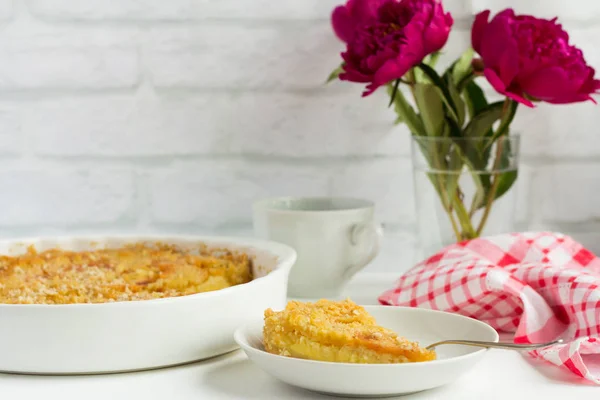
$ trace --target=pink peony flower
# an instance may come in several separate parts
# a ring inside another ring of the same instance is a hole
[[[355,32],[360,28],[375,21],[378,9],[385,0],[348,0],[347,5],[342,5],[335,8],[332,14],[331,20],[334,31],[339,39],[347,43],[351,40]]]
[[[359,23],[345,23],[341,25],[339,21],[349,21],[340,18],[341,11],[335,12],[332,21],[336,32],[347,41],[347,50],[341,54],[345,63],[339,79],[368,84],[363,96],[373,93],[377,88],[403,76],[413,67],[421,62],[425,56],[442,48],[447,41],[453,20],[449,13],[445,13],[439,0],[386,0],[379,5],[373,18],[372,13],[377,2],[364,0],[351,0],[348,4],[352,3],[355,18],[351,21],[358,21],[358,10],[363,10],[364,19]],[[351,14],[351,10],[347,10],[347,15]]]
[[[516,15],[512,9],[506,9],[488,22],[490,11],[484,11],[477,15],[472,30],[472,44],[475,51],[480,55],[483,62],[483,72],[490,84],[500,93],[528,106],[533,107],[532,99],[558,104],[579,102],[589,100],[594,101],[590,95],[596,93],[600,87],[600,81],[594,78],[595,70],[587,65],[581,50],[569,44],[569,36],[555,20],[541,19],[526,15]]]

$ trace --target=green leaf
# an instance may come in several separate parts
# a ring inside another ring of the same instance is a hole
[[[488,102],[485,95],[483,91],[480,87],[475,81],[471,81],[466,85],[465,90],[464,98],[465,98],[470,117],[472,118],[479,113],[484,109],[488,107]],[[491,136],[491,131],[489,135]]]
[[[506,113],[503,117],[500,125],[497,130],[492,137],[492,142],[496,140],[501,136],[509,133],[509,127],[515,117],[518,106],[519,103],[513,100],[508,100],[508,109]]]
[[[495,164],[492,172],[487,172],[483,174],[479,174],[479,178],[484,184],[484,195],[482,199],[478,192],[477,197],[478,202],[476,203],[477,209],[482,208],[492,194],[492,177],[497,181],[495,184],[496,188],[493,194],[492,202],[506,193],[513,185],[516,181],[518,172],[514,167],[511,158],[513,154],[510,140],[502,140],[502,142],[497,142],[497,157],[500,157],[493,163]],[[485,152],[488,158],[490,149],[488,148]]]
[[[473,197],[471,207],[471,215],[477,210],[483,206],[486,196],[486,195],[489,190],[491,185],[490,178],[490,174],[483,174],[476,172],[472,171],[471,174],[476,187],[476,191]]]
[[[414,68],[414,75],[415,83],[431,83],[431,80],[427,76],[422,70],[418,68]],[[432,68],[434,68],[438,61],[442,53],[438,51],[429,55],[424,59],[423,63],[426,64]]]
[[[417,68],[414,68],[413,73],[414,84],[415,83],[431,83],[431,82],[423,72],[423,71]]]
[[[465,129],[464,134],[465,137],[484,137],[492,127],[494,123],[502,117],[503,113],[503,108],[504,102],[497,102],[490,105],[481,111],[473,117]]]
[[[496,179],[499,179],[499,181],[495,195],[494,200],[498,199],[503,195],[508,192],[508,191],[513,185],[516,181],[518,176],[518,170],[507,171],[502,173],[498,175]]]
[[[440,174],[433,173],[431,172],[427,172],[427,176],[436,191],[444,209],[447,213],[451,212],[451,208],[450,201],[447,195],[445,190],[442,190],[444,177]]]
[[[447,168],[446,164],[445,159],[442,160],[438,155],[442,153],[440,149],[438,144],[434,141],[420,140],[421,137],[416,137],[414,138],[419,147],[422,154],[427,161],[430,167],[435,170],[439,170]]]
[[[446,189],[449,194],[453,198],[459,187],[459,181],[461,176],[460,172],[463,168],[464,163],[459,150],[454,146],[450,146],[442,149],[442,156],[447,159],[447,170],[450,172],[456,172],[454,173],[449,173],[445,174],[446,185]]]
[[[392,91],[390,95],[390,101],[388,105],[389,108],[394,102],[395,98],[396,97],[400,82],[400,79],[396,79],[395,83],[393,87]]]
[[[473,178],[477,187],[477,191],[474,197],[471,212],[484,207],[488,203],[497,199],[503,195],[510,189],[517,179],[517,170],[511,170],[511,144],[509,139],[501,143],[497,140],[504,135],[508,135],[508,129],[516,111],[517,104],[508,104],[508,110],[505,102],[498,102],[485,106],[487,100],[478,86],[471,82],[467,87],[469,102],[474,116],[465,130],[465,136],[469,135],[473,137],[484,137],[488,139],[481,144],[470,149],[468,157],[472,171],[486,171],[493,143],[497,143],[497,149],[499,158],[495,161],[493,171],[482,173],[473,173]],[[492,129],[493,124],[499,120],[501,121],[498,130],[494,133]],[[492,178],[496,181],[492,184]]]
[[[474,51],[472,48],[468,48],[454,64],[452,68],[452,78],[453,82],[457,85],[470,75],[472,74],[472,68],[471,63],[474,55]]]
[[[470,81],[467,85],[464,92],[465,94],[464,98],[465,98],[469,110],[469,114],[472,118],[480,113],[489,107],[487,99],[482,89],[475,81]],[[482,143],[482,148],[484,165],[487,165],[487,161],[489,160],[491,148],[484,143]],[[493,131],[491,127],[485,134],[486,137],[493,137]],[[489,143],[493,143],[490,140]]]
[[[480,142],[473,142],[472,146],[464,151],[469,159],[474,170],[485,170],[490,156],[491,144],[493,140],[489,135],[492,131],[493,124],[501,118],[503,114],[503,102],[496,102],[479,111],[471,120],[464,131],[464,137],[478,138],[489,137],[491,139]],[[479,178],[481,181],[481,185],[488,189],[489,187],[490,176],[486,176],[485,174],[481,174]]]
[[[401,89],[398,89],[394,98],[394,109],[398,117],[395,123],[404,122],[407,126],[412,134],[420,136],[426,135],[425,128],[424,130],[423,122],[418,114],[414,110],[412,106],[408,102]],[[391,95],[393,91],[393,87],[388,84],[387,87],[388,93]]]
[[[445,100],[444,102],[448,105],[451,111],[455,116],[458,115],[457,107],[453,102],[452,97],[448,89],[446,84],[442,78],[438,75],[436,71],[429,66],[421,62],[418,66],[431,80],[435,86],[437,86],[441,91]]]
[[[329,83],[334,80],[338,79],[339,75],[344,71],[343,68],[345,64],[346,63],[343,63],[331,72],[327,79],[325,83]]]
[[[454,116],[455,120],[457,123],[459,128],[463,128],[462,127],[465,121],[465,113],[466,115],[465,107],[465,103],[462,98],[459,91],[453,82],[451,80],[447,81],[448,90],[453,101],[456,107],[456,113]],[[451,110],[450,105],[446,102],[445,102],[449,110]]]
[[[484,206],[491,186],[491,174],[482,172],[487,166],[490,155],[490,148],[485,148],[485,142],[482,142],[470,149],[466,149],[467,155],[469,157],[468,164],[476,189],[472,202],[470,210],[471,215],[476,211]],[[469,81],[465,87],[463,95],[467,108],[469,116],[471,120],[489,107],[485,94],[478,84],[474,81]],[[482,136],[491,136],[493,132],[491,128]]]
[[[429,136],[441,136],[444,128],[445,120],[444,104],[441,96],[436,86],[430,84],[418,83],[414,85],[414,90],[415,100],[421,116],[426,133]]]
[[[452,107],[452,105],[450,101],[446,97],[443,92],[439,87],[436,87],[441,99],[446,107],[445,109],[449,115],[449,119],[453,120],[456,124],[458,127],[459,116]],[[452,97],[451,95],[450,100]]]
[[[434,69],[442,53],[440,51],[436,51],[436,52],[430,54],[426,59],[426,64],[432,67]]]
[[[471,210],[474,211],[480,208],[484,205],[491,187],[491,174],[480,172],[486,170],[490,154],[490,148],[485,146],[487,141],[480,142],[478,141],[468,142],[462,142],[462,150],[468,166],[471,171],[478,171],[471,174],[477,190],[472,202]],[[482,96],[475,104],[474,108],[478,111],[464,130],[464,137],[480,138],[487,137],[491,133],[493,124],[502,117],[503,109],[503,102],[494,103],[483,108],[479,109],[487,101]],[[478,87],[473,91],[477,92]]]

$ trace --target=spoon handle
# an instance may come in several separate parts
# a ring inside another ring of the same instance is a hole
[[[438,346],[443,345],[454,344],[471,346],[489,348],[507,349],[525,351],[529,351],[547,347],[550,346],[563,343],[563,339],[559,339],[551,342],[532,344],[517,344],[505,342],[488,342],[484,341],[462,340],[447,340],[434,343],[427,346],[426,349],[431,349]]]

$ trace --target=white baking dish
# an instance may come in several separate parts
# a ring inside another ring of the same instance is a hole
[[[156,368],[191,362],[226,353],[237,348],[232,335],[239,326],[262,317],[264,310],[270,307],[278,309],[285,307],[288,274],[297,256],[292,248],[279,243],[243,238],[174,236],[124,236],[94,237],[81,237],[42,238],[10,241],[0,241],[0,254],[22,254],[28,245],[34,245],[37,250],[56,248],[71,250],[87,250],[96,248],[117,247],[125,244],[145,241],[168,243],[180,246],[197,245],[202,242],[211,247],[224,248],[244,252],[254,258],[254,280],[248,283],[216,291],[163,299],[93,304],[38,305],[20,304],[0,304],[0,372],[56,374],[107,373]]]

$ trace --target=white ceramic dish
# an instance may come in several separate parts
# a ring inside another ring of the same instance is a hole
[[[285,306],[288,274],[296,258],[295,250],[285,245],[266,241],[241,238],[177,236],[127,236],[89,237],[43,238],[0,242],[0,254],[21,254],[31,243],[39,250],[58,248],[73,250],[113,247],[141,241],[169,243],[184,247],[204,243],[210,247],[223,248],[245,252],[254,258],[254,280],[248,283],[217,291],[164,299],[94,304],[39,305],[22,305],[0,304],[0,371],[22,373],[59,374],[107,373],[156,368],[186,363],[226,353],[238,348],[233,339],[234,330],[242,324],[261,318],[265,309],[269,307],[281,308]]]
[[[267,353],[262,346],[262,336],[263,320],[258,320],[238,329],[233,337],[251,360],[259,367],[276,378],[291,385],[318,392],[334,395],[356,397],[376,397],[401,395],[430,389],[450,383],[475,366],[487,350],[473,347],[450,345],[439,346],[436,350],[439,359],[430,362],[397,364],[357,364],[324,362],[292,358]],[[366,310],[374,316],[379,324],[423,345],[449,339],[465,339],[491,341],[497,342],[499,337],[493,328],[482,322],[455,314],[423,309],[385,306],[365,306]]]

